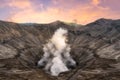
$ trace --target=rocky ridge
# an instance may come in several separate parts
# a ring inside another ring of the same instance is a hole
[[[80,26],[75,27],[75,25],[69,25],[63,22],[59,21],[47,24],[21,24],[10,22],[0,21],[0,80],[119,80],[120,78],[120,20],[102,19],[104,18],[97,20],[96,21],[86,25]],[[43,48],[43,44],[45,44],[49,38],[53,35],[54,31],[60,27],[67,28],[69,32],[68,38],[69,40],[69,44],[71,44],[71,49],[72,47],[71,53],[70,53],[75,60],[78,64],[77,67],[69,72],[63,73],[61,74],[57,77],[53,77],[44,72],[42,69],[38,69],[36,65],[37,62],[42,56],[44,54],[42,48]]]

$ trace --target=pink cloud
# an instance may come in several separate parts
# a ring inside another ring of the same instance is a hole
[[[34,7],[31,6],[29,2],[29,4],[26,2],[24,7],[19,7],[23,9],[22,11],[14,12],[15,13],[11,16],[10,16],[9,20],[11,21],[18,22],[30,22],[43,23],[47,23],[52,22],[56,20],[59,20],[67,22],[74,22],[76,19],[77,23],[84,24],[86,24],[95,20],[99,18],[103,18],[101,17],[108,18],[117,18],[119,17],[120,19],[119,12],[114,12],[109,8],[108,7],[106,8],[97,5],[101,2],[96,2],[100,0],[92,0],[94,1],[94,5],[90,3],[88,4],[84,4],[84,5],[82,4],[73,6],[73,8],[67,9],[56,7],[50,7],[45,10],[40,11],[36,11],[34,8]],[[17,5],[13,5],[19,8],[18,4],[15,4]],[[58,0],[62,2],[64,1],[62,0]],[[71,2],[75,0],[70,0]],[[63,3],[66,4],[68,3]],[[42,4],[41,7],[43,6]],[[25,8],[28,7],[27,9]],[[57,0],[53,0],[55,1]]]
[[[18,8],[23,9],[31,7],[31,4],[29,0],[10,0],[12,1],[8,4],[9,6]]]
[[[96,5],[100,4],[100,0],[92,0],[92,4],[96,6]]]

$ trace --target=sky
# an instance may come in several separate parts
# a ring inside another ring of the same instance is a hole
[[[48,23],[53,22],[57,20],[63,21],[66,22],[75,22],[79,24],[87,24],[96,20],[100,18],[115,19],[120,19],[120,0],[0,0],[0,20],[16,22],[21,23]]]

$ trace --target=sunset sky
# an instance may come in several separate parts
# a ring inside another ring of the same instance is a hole
[[[75,22],[81,24],[86,24],[91,22],[97,19],[101,18],[116,19],[120,19],[120,0],[0,0],[0,20],[10,21],[15,22],[24,23],[28,22],[26,23],[49,23],[54,21],[59,20],[67,22]]]

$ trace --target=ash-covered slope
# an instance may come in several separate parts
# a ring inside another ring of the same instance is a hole
[[[34,80],[119,80],[120,78],[120,20],[100,19],[99,20],[81,27],[82,26],[79,26],[69,25],[62,22],[58,21],[48,24],[20,24],[9,22],[0,21],[0,80],[27,80],[25,79]],[[78,65],[75,69],[70,71],[71,72],[63,73],[58,77],[53,77],[43,72],[42,69],[38,69],[36,66],[37,61],[42,57],[43,53],[42,47],[53,34],[55,30],[59,28],[59,27],[63,27],[68,29],[69,33],[68,38],[72,49],[71,54],[78,64]]]

